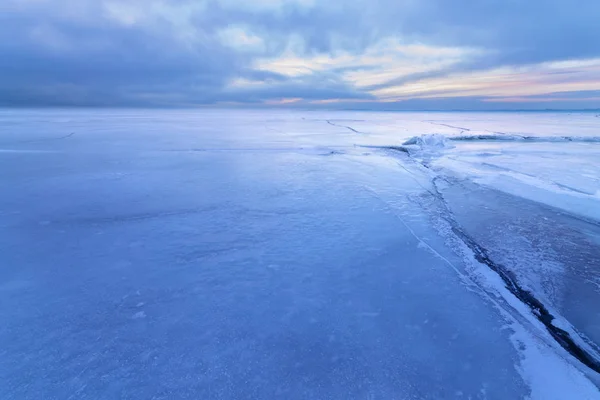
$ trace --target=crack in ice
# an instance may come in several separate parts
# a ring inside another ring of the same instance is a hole
[[[570,332],[557,326],[553,322],[557,319],[546,306],[530,291],[523,288],[512,271],[503,265],[492,260],[488,250],[480,244],[463,229],[455,218],[443,195],[440,191],[436,181],[446,179],[439,175],[432,179],[433,191],[426,188],[421,184],[417,182],[426,192],[430,193],[442,208],[443,212],[440,216],[449,226],[457,239],[469,248],[476,261],[486,266],[500,277],[506,289],[522,303],[527,306],[535,317],[546,329],[555,342],[575,358],[594,371],[600,373],[600,350],[597,345],[577,332],[571,327]],[[453,264],[420,238],[399,215],[393,213],[418,241],[422,245],[444,260],[460,275],[463,281],[466,277]],[[410,154],[405,148],[397,146],[377,146],[382,149],[397,150]],[[486,289],[469,279],[470,283],[475,285],[489,295]],[[412,176],[413,174],[405,166],[399,165]],[[368,188],[375,196],[379,198],[373,189]],[[428,165],[417,163],[428,169]],[[410,160],[417,161],[411,157]]]
[[[326,120],[326,121],[328,124],[333,126],[345,128],[359,134],[363,134],[365,132],[361,132],[349,126],[336,124],[332,122],[330,121],[332,120]]]

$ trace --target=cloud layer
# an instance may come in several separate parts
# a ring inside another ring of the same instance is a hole
[[[0,11],[0,106],[115,106],[276,105],[318,107],[395,108],[600,108],[600,23],[600,2],[593,0],[543,0],[517,1],[495,0],[350,0],[333,2],[322,0],[136,0],[3,0]]]

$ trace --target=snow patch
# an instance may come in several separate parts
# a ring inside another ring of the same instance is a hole
[[[131,317],[134,319],[142,319],[146,317],[146,313],[144,311],[140,311],[136,313]]]
[[[521,358],[518,370],[524,381],[528,383],[531,391],[529,396],[529,400],[560,400],[573,398],[589,400],[600,398],[600,393],[593,383],[579,370],[556,354],[553,349],[538,340],[516,323],[511,326],[515,333],[510,338],[516,348],[520,349]]]

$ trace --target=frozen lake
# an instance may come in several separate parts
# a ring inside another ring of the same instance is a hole
[[[207,110],[0,110],[0,399],[8,399],[536,399],[600,399],[600,117],[592,113],[409,113]]]

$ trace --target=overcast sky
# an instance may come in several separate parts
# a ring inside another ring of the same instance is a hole
[[[227,105],[391,109],[467,109],[600,108],[600,0],[168,0],[0,0],[0,106],[166,106]]]

